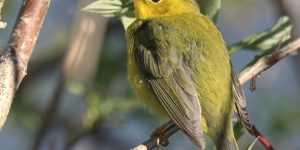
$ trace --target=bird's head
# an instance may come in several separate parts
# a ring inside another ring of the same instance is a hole
[[[197,5],[194,1],[195,0],[134,0],[135,14],[138,19],[146,19],[159,17],[176,15],[185,13],[194,12],[199,12],[199,9]]]

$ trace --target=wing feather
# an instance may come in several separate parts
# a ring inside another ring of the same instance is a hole
[[[232,79],[233,85],[232,83],[233,95],[235,100],[235,104],[237,112],[243,126],[247,131],[249,134],[254,135],[253,129],[253,125],[250,121],[248,115],[247,109],[246,100],[242,87],[236,74],[232,68],[232,74],[231,72]]]
[[[166,86],[167,79],[158,79],[154,80],[150,80],[148,81],[151,88],[161,103],[168,113],[170,117],[190,138],[193,142],[202,147],[204,146],[202,131],[200,121],[201,108],[198,100],[197,97],[189,95],[181,89],[177,83],[171,84],[173,86]]]

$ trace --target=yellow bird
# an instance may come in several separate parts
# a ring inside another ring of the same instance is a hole
[[[220,33],[213,23],[207,18],[201,14],[197,5],[193,0],[134,0],[135,14],[137,19],[130,25],[127,31],[128,53],[128,77],[133,88],[140,99],[154,112],[167,116],[201,149],[205,149],[203,134],[204,131],[214,142],[218,150],[237,150],[238,146],[234,137],[231,118],[234,110],[234,105],[232,85],[233,85],[232,71],[229,56],[223,39]]]

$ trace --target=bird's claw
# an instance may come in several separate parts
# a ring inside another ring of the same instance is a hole
[[[169,142],[167,138],[163,138],[160,142],[161,145],[165,147],[168,146]]]

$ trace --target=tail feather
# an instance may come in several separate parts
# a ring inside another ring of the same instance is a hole
[[[217,133],[217,138],[214,140],[216,144],[217,150],[239,150],[239,148],[238,146],[235,138],[234,135],[232,123],[231,121],[227,121],[223,127],[223,130],[219,131],[218,135]],[[230,120],[229,118],[228,120]]]
[[[217,149],[220,150],[239,150],[238,146],[235,139],[233,138],[230,139],[225,137],[222,137],[219,141],[219,143],[217,145]]]

